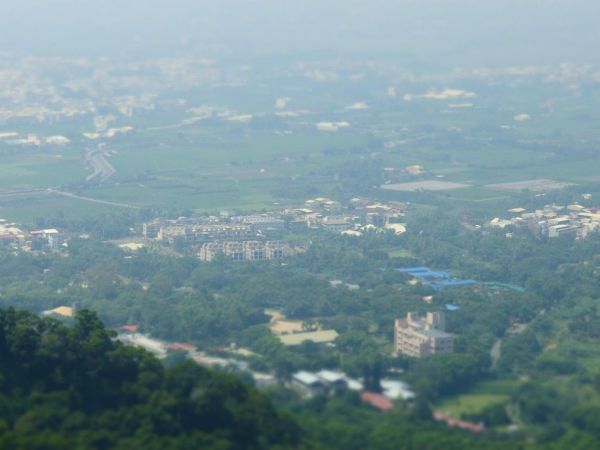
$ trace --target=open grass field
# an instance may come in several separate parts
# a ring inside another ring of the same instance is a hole
[[[113,206],[99,204],[77,199],[54,195],[43,192],[35,192],[31,193],[6,196],[0,196],[0,217],[12,221],[23,223],[34,223],[37,218],[51,218],[59,215],[71,218],[77,218],[102,214],[121,209]]]
[[[438,404],[434,405],[434,409],[443,411],[453,416],[458,417],[468,414],[475,414],[480,412],[486,408],[493,405],[506,403],[510,398],[513,391],[519,386],[519,382],[515,380],[492,380],[482,382],[477,384],[463,394],[445,399]]]
[[[0,190],[4,191],[63,185],[78,182],[85,178],[82,155],[79,151],[66,149],[52,152],[36,151],[27,151],[20,154],[0,155]]]
[[[414,256],[412,252],[406,249],[402,248],[392,248],[387,251],[387,253],[388,257],[393,258],[409,258]]]

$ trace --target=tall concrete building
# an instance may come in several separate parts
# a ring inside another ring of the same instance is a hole
[[[418,358],[426,357],[432,354],[441,353],[449,353],[453,352],[454,337],[450,334],[445,332],[445,318],[442,312],[429,312],[426,317],[422,318],[418,313],[408,313],[406,319],[397,319],[395,322],[394,348],[396,353]]]
[[[291,254],[291,250],[288,245],[280,241],[217,241],[204,243],[200,248],[198,254],[199,259],[205,261],[212,261],[218,253],[226,255],[235,261],[257,261],[277,259],[283,258]]]

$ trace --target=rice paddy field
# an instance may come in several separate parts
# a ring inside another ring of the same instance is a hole
[[[189,103],[210,101],[238,114],[183,124],[192,115],[183,108],[165,108],[131,117],[118,117],[111,126],[134,126],[132,133],[92,142],[82,136],[82,130],[90,129],[92,118],[81,117],[52,124],[0,123],[0,132],[35,132],[66,135],[72,142],[64,146],[10,146],[0,138],[0,216],[19,221],[56,212],[75,217],[122,209],[121,203],[137,208],[213,211],[224,209],[257,210],[300,203],[308,196],[321,195],[348,198],[359,195],[407,200],[415,190],[429,193],[428,200],[419,199],[419,203],[442,201],[463,209],[506,203],[520,196],[573,186],[599,192],[600,134],[595,124],[600,116],[599,93],[591,87],[585,98],[561,86],[496,84],[494,88],[477,82],[464,87],[469,98],[444,98],[451,94],[421,95],[432,87],[415,83],[395,90],[406,93],[391,99],[379,83],[339,80],[334,83],[318,83],[292,79],[279,83],[277,96],[265,85],[228,86],[181,93]],[[91,172],[85,163],[86,150],[99,144],[106,145],[106,159],[116,172],[107,180],[91,183],[84,181]],[[379,167],[382,173],[357,178],[356,171],[363,167]],[[419,164],[424,173],[410,177],[402,169]],[[77,198],[47,193],[48,188],[76,194]],[[345,125],[319,129],[316,124],[325,122]],[[285,98],[283,109],[274,107],[275,98]],[[383,169],[391,169],[393,177],[383,178]]]

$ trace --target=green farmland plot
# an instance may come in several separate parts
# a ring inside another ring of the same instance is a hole
[[[105,205],[78,199],[55,195],[44,192],[36,192],[32,193],[6,196],[0,196],[0,217],[22,223],[29,224],[33,224],[38,217],[49,218],[60,216],[70,219],[77,219],[85,217],[97,216],[104,213],[113,212],[122,208],[114,206]]]
[[[23,153],[22,155],[14,154],[0,156],[0,189],[7,190],[54,187],[82,181],[86,175],[83,164],[83,159],[79,151],[66,149],[62,151],[50,153],[41,151]]]

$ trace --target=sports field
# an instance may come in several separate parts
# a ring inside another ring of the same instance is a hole
[[[442,411],[456,417],[460,417],[464,415],[476,414],[488,407],[495,405],[507,403],[509,401],[512,394],[519,386],[519,382],[511,380],[494,380],[479,383],[463,394],[445,399],[440,403],[434,405],[434,409]]]

